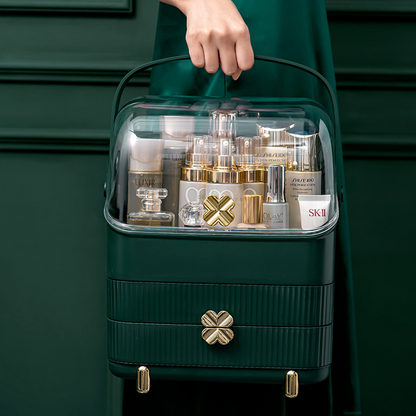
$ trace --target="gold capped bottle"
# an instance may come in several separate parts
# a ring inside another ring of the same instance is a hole
[[[269,229],[268,225],[263,223],[263,195],[258,195],[249,194],[243,195],[242,210],[242,220],[243,222],[237,225],[236,229],[256,230],[260,230]]]
[[[206,196],[207,169],[209,161],[209,154],[210,136],[204,135],[198,135],[192,134],[187,136],[188,146],[182,171],[181,180],[179,184],[179,226],[184,226],[181,215],[180,214],[183,207],[190,203],[198,203],[202,206]]]
[[[286,186],[285,188],[286,200],[289,204],[289,228],[301,228],[301,222],[298,195],[321,195],[321,182],[322,178],[321,163],[322,152],[320,139],[316,129],[311,126],[307,130],[292,132],[288,132],[288,141],[290,144],[290,148],[286,173]]]
[[[168,190],[164,188],[139,188],[137,191],[137,198],[143,198],[142,203],[142,211],[129,213],[127,217],[127,223],[132,225],[141,226],[153,226],[157,227],[166,226],[173,226],[175,222],[175,215],[171,212],[167,212],[161,211],[162,200],[168,196]]]
[[[152,133],[140,132],[140,138],[136,135],[132,136],[129,141],[129,149],[130,155],[129,159],[128,180],[128,188],[127,213],[142,211],[141,201],[137,196],[137,190],[142,187],[151,188],[162,188],[163,168],[164,140],[160,138],[160,134]]]
[[[214,228],[236,228],[237,224],[242,223],[242,210],[243,182],[242,184],[243,175],[241,170],[237,169],[234,156],[236,135],[237,111],[217,110],[212,112],[212,124],[213,142],[215,147],[214,166],[207,170],[207,176],[206,197],[215,196],[220,200],[222,196],[227,196],[233,201],[235,205],[232,210],[234,219],[227,225],[215,225]]]
[[[236,166],[242,171],[243,195],[264,195],[264,170],[259,165],[259,155],[261,142],[261,138],[259,136],[249,137],[241,136],[236,139]]]

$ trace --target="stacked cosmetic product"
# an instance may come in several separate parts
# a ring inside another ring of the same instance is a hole
[[[173,226],[195,228],[238,230],[267,230],[314,229],[328,222],[331,196],[322,194],[322,175],[324,164],[321,141],[317,129],[308,120],[298,121],[278,119],[266,121],[256,121],[257,134],[253,136],[238,136],[238,111],[216,110],[210,113],[210,131],[200,134],[195,133],[195,117],[161,116],[161,134],[138,132],[130,141],[128,181],[127,223],[133,226]]]

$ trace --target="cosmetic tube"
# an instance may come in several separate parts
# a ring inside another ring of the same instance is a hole
[[[321,195],[321,179],[322,175],[321,168],[321,144],[320,139],[315,129],[311,127],[309,130],[291,133],[293,132],[288,133],[288,140],[291,145],[289,149],[288,160],[288,164],[286,174],[286,200],[289,204],[289,215],[290,219],[289,224],[290,228],[301,228],[301,223],[299,205],[298,199],[299,195]]]
[[[207,170],[207,180],[206,193],[207,197],[213,195],[219,199],[225,195],[229,196],[234,202],[235,206],[233,209],[234,219],[228,226],[224,227],[219,224],[212,227],[215,228],[226,228],[231,229],[236,227],[238,223],[242,223],[242,206],[243,186],[242,181],[243,177],[242,172],[236,166],[234,152],[236,133],[237,111],[215,110],[212,115],[212,122],[213,142],[218,150],[213,158],[215,165]]]
[[[140,137],[135,136],[130,138],[130,152],[128,176],[128,202],[127,213],[142,211],[141,199],[137,198],[137,190],[142,187],[151,188],[162,188],[162,177],[164,145],[164,140],[160,138],[159,134],[140,132]]]
[[[263,206],[263,223],[267,224],[270,229],[285,229],[289,228],[289,208],[288,204],[285,200],[285,167],[281,165],[270,165],[268,172],[268,184],[267,199]]]
[[[308,230],[317,228],[323,225],[328,221],[329,217],[329,212],[331,197],[331,195],[299,195],[298,199],[299,203],[301,222],[301,228],[304,230]]]
[[[261,140],[260,136],[248,137],[241,136],[236,139],[236,164],[238,169],[242,171],[243,195],[264,195],[264,170],[259,165],[259,157]]]
[[[188,147],[182,171],[181,181],[179,183],[179,213],[186,204],[193,202],[202,204],[206,196],[207,169],[209,161],[208,151],[209,151],[210,136],[202,135],[196,135],[192,134],[187,136],[188,143]],[[180,215],[178,223],[180,227],[185,226]]]
[[[260,230],[269,229],[268,225],[263,223],[263,195],[243,195],[242,200],[242,223],[238,224],[236,228],[239,229],[249,229]]]

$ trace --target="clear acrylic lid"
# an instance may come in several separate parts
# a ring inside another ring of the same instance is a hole
[[[306,99],[275,99],[271,98],[229,99],[203,99],[188,97],[149,97],[139,98],[127,104],[117,115],[111,140],[105,211],[105,218],[113,228],[125,233],[214,234],[248,234],[271,236],[304,236],[319,235],[333,228],[338,220],[338,207],[335,168],[335,144],[331,119],[320,104]],[[243,204],[243,195],[261,195],[256,199],[257,213],[246,212],[253,204]],[[259,223],[248,222],[247,218],[259,218]],[[145,199],[146,194],[152,197],[151,203]],[[298,197],[313,194],[314,198]]]

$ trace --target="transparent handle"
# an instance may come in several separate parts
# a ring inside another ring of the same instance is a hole
[[[329,94],[332,106],[334,127],[335,143],[337,143],[339,126],[339,118],[337,102],[334,92],[328,81],[317,71],[307,66],[295,62],[282,59],[255,55],[255,60],[279,64],[299,69],[310,74],[322,82],[326,88]],[[123,78],[119,84],[114,97],[111,116],[111,134],[113,134],[115,119],[119,109],[119,106],[122,94],[128,82],[137,74],[151,68],[171,62],[186,60],[190,60],[189,55],[181,55],[183,56],[178,56],[155,60],[137,67],[132,70]]]

